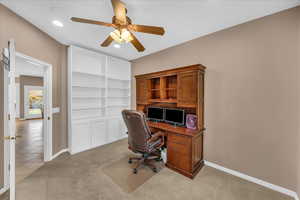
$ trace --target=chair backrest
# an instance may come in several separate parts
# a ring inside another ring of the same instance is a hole
[[[128,142],[131,149],[136,152],[147,152],[148,144],[147,146],[147,141],[151,136],[151,132],[147,124],[146,118],[143,112],[141,112],[133,110],[123,110],[122,113],[123,118],[128,130]]]

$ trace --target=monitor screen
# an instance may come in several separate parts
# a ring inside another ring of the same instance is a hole
[[[165,112],[165,121],[177,124],[184,125],[184,110],[174,109],[166,109]]]
[[[149,107],[148,110],[148,118],[154,120],[163,120],[164,118],[164,109],[162,108],[153,107]]]

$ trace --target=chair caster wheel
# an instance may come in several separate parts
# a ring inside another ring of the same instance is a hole
[[[157,171],[158,173],[157,168],[154,168],[152,169],[154,173],[157,173]]]
[[[132,160],[130,158],[128,162],[130,165],[132,162]]]
[[[133,173],[136,174],[137,174],[137,169],[133,169]]]

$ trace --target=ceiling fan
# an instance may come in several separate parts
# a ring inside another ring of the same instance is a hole
[[[143,52],[145,49],[143,45],[137,39],[132,32],[139,32],[158,35],[164,35],[164,28],[160,27],[151,26],[139,25],[132,24],[131,20],[127,15],[126,17],[127,11],[125,4],[119,0],[111,0],[115,16],[114,15],[112,19],[112,23],[109,23],[98,21],[93,20],[74,17],[71,18],[72,21],[77,22],[97,25],[111,27],[117,29],[109,34],[108,38],[101,44],[102,47],[106,47],[110,45],[114,41],[119,43],[130,42],[139,52]]]

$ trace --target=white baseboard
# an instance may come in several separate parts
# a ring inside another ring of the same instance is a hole
[[[259,179],[254,177],[249,176],[240,172],[226,168],[211,162],[207,161],[205,161],[205,165],[219,170],[227,173],[238,177],[246,180],[252,182],[270,189],[284,194],[292,197],[296,200],[299,200],[298,195],[297,193],[293,191],[270,183]]]
[[[68,152],[69,152],[69,149],[64,149],[60,151],[51,157],[51,160],[55,159],[57,157],[63,153]]]

